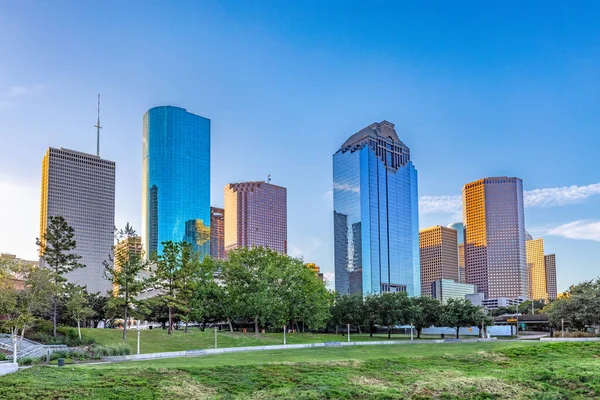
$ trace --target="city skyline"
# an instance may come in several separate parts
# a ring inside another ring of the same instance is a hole
[[[525,228],[536,237],[544,237],[546,252],[556,254],[559,292],[576,282],[597,277],[595,254],[600,250],[600,180],[595,153],[600,116],[596,115],[598,86],[594,67],[600,60],[598,49],[597,3],[571,10],[557,3],[523,5],[516,14],[492,5],[472,7],[464,14],[448,4],[435,13],[420,6],[382,5],[378,11],[358,6],[352,12],[342,7],[333,19],[325,7],[274,6],[257,9],[247,5],[230,6],[207,2],[202,7],[157,5],[142,7],[122,5],[117,19],[112,6],[0,4],[0,34],[12,39],[3,44],[4,61],[0,67],[0,134],[6,143],[0,150],[0,250],[25,258],[36,257],[35,237],[39,236],[39,160],[48,146],[65,147],[95,155],[97,93],[102,93],[101,155],[117,162],[116,226],[130,222],[140,234],[140,120],[144,112],[155,105],[174,104],[213,120],[211,205],[223,207],[222,188],[227,183],[272,175],[273,183],[289,188],[289,253],[316,262],[331,280],[333,269],[333,243],[331,155],[355,128],[386,118],[395,122],[400,137],[411,146],[413,160],[419,168],[420,226],[445,225],[460,220],[460,190],[464,184],[484,176],[515,175],[524,180]],[[399,23],[387,25],[380,31],[355,30],[364,20],[383,14],[393,15]],[[174,30],[163,26],[165,14],[181,21]],[[146,22],[133,30],[130,21],[138,18]],[[151,59],[150,65],[140,69],[140,63]]]

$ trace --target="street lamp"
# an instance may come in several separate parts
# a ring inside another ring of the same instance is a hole
[[[137,321],[136,319],[137,331],[137,353],[139,356],[140,352],[140,335],[141,337],[140,323],[139,318]]]

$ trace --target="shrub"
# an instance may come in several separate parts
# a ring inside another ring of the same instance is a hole
[[[49,336],[53,335],[53,325],[52,321],[46,320],[37,320],[36,322],[35,329],[36,333],[40,334],[44,334]]]
[[[4,353],[0,353],[0,361],[3,361],[7,359],[7,357]]]
[[[26,357],[19,360],[18,360],[21,365],[26,365],[26,366],[34,364],[37,360],[33,358]]]
[[[109,347],[101,345],[96,344],[91,347],[90,350],[93,358],[98,359],[107,356],[114,356],[127,355],[131,354],[131,350],[129,346],[123,343],[118,345],[114,347]]]

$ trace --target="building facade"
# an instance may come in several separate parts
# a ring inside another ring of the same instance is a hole
[[[544,242],[542,238],[538,239],[526,240],[526,258],[529,274],[529,298],[536,300],[548,300],[548,297],[546,281],[546,272],[544,250]]]
[[[145,255],[149,256],[154,253],[161,254],[164,241],[188,241],[202,258],[210,253],[210,120],[188,112],[182,108],[166,106],[149,109],[143,117],[143,144],[142,167],[143,178],[142,197],[142,227]]]
[[[130,261],[131,257],[135,257],[139,260],[143,255],[142,237],[138,236],[129,236],[119,241],[114,247],[114,269],[116,274],[118,274],[126,263]],[[119,295],[119,285],[113,284],[112,290],[115,297]]]
[[[224,248],[226,252],[242,247],[265,247],[287,255],[287,188],[260,181],[228,184],[224,190],[226,219],[225,224]]]
[[[440,279],[430,283],[432,297],[444,304],[450,299],[465,299],[467,295],[472,295],[476,293],[476,285],[460,283],[450,279]]]
[[[115,218],[115,163],[93,155],[66,149],[49,148],[43,159],[42,166],[40,233],[42,239],[48,225],[49,217],[62,216],[74,230],[74,237],[77,246],[74,252],[82,257],[78,261],[86,266],[65,274],[69,282],[83,286],[91,293],[100,292],[104,294],[111,289],[111,283],[104,278],[104,261],[109,261],[113,249]],[[42,257],[40,261],[41,265],[45,265]]]
[[[420,275],[417,172],[410,159],[410,149],[399,139],[392,123],[383,121],[370,125],[351,136],[333,156],[334,245],[335,290],[342,294],[360,292],[365,295],[373,293],[405,291],[412,296],[420,295]]]
[[[556,265],[556,259],[555,254],[549,254],[544,257],[545,264],[546,286],[549,300],[555,300],[557,297],[557,288]]]
[[[224,208],[211,207],[210,210],[211,214],[210,223],[211,230],[210,231],[210,254],[211,258],[216,259],[223,259],[226,257],[224,247]]]
[[[432,283],[439,280],[449,280],[459,282],[458,252],[457,241],[457,231],[451,228],[440,226],[435,226],[420,230],[419,234],[420,250],[420,265],[421,287],[421,294],[432,296]]]
[[[523,197],[522,180],[514,177],[492,177],[478,180],[465,185],[462,192],[463,206],[463,222],[465,230],[465,265],[466,281],[476,285],[478,290],[484,294],[486,299],[503,297],[514,298],[529,296],[529,276],[526,260]]]
[[[459,278],[459,282],[462,283],[466,283],[465,254],[465,248],[464,243],[462,243],[458,245],[458,256]]]

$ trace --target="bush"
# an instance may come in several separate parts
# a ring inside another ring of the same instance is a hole
[[[592,332],[578,331],[574,331],[570,332],[565,332],[564,338],[581,338],[594,337],[598,336],[596,334]],[[561,337],[561,332],[556,332],[555,337]]]
[[[94,359],[98,359],[103,357],[110,356],[130,355],[131,351],[130,347],[126,344],[122,343],[114,347],[109,347],[97,344],[93,345],[90,349],[91,354]]]
[[[7,357],[4,353],[0,353],[0,361],[4,361],[8,358]]]
[[[50,336],[54,335],[53,334],[53,325],[52,321],[46,320],[37,320],[36,322],[35,329],[36,333],[43,334]]]
[[[30,365],[34,364],[37,360],[33,358],[25,357],[27,358],[23,358],[19,360],[18,359],[19,364],[27,366]]]

